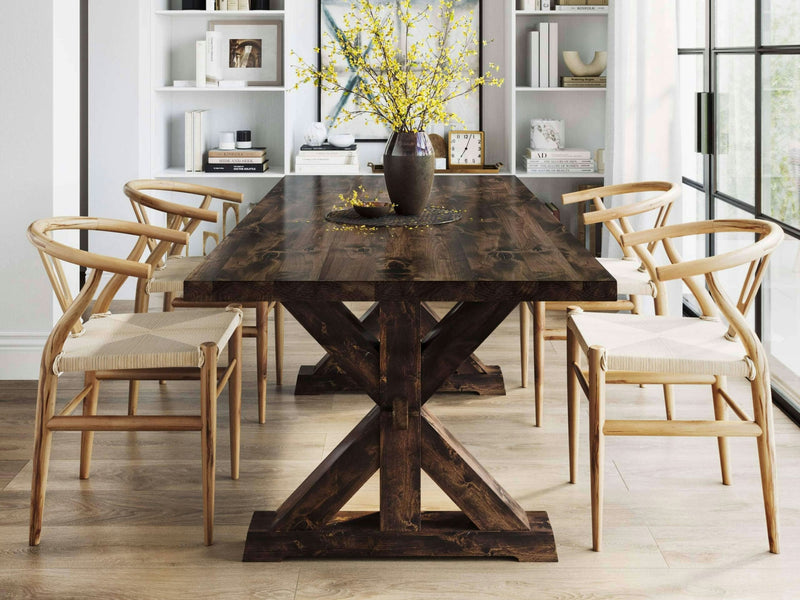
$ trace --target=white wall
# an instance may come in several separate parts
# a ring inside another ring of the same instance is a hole
[[[76,88],[60,86],[60,82],[71,78],[67,72],[56,72],[55,64],[62,68],[76,57],[79,49],[62,33],[72,26],[71,19],[64,17],[75,0],[60,0],[56,11],[52,0],[31,3],[9,2],[3,4],[3,34],[0,38],[0,55],[4,57],[3,90],[0,96],[0,179],[4,184],[4,235],[0,237],[0,265],[4,286],[0,299],[0,379],[32,379],[37,378],[41,349],[52,326],[54,299],[37,253],[26,239],[26,227],[36,219],[53,215],[55,192],[59,192],[58,212],[77,212],[77,197],[74,183],[62,181],[63,171],[54,167],[58,160],[71,160],[71,155],[62,141],[69,131],[54,127],[56,119],[77,121],[79,115],[72,112],[77,106],[72,97]],[[78,142],[76,138],[73,151],[77,154]],[[77,82],[78,74],[76,70],[72,75]]]

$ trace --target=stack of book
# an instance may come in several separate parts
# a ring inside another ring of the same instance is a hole
[[[586,88],[606,88],[606,76],[565,76],[561,78],[562,83],[562,87],[569,88],[573,87]]]
[[[210,173],[262,173],[268,169],[268,161],[265,148],[256,148],[228,150],[216,148],[208,152],[208,157],[205,172]]]
[[[542,150],[528,148],[523,156],[527,173],[554,173],[558,174],[581,173],[594,173],[596,169],[595,162],[592,158],[590,150],[576,149]]]
[[[555,11],[584,11],[588,12],[597,11],[608,11],[608,0],[556,0]]]
[[[342,148],[327,144],[319,146],[303,145],[295,158],[295,172],[309,174],[359,174],[359,162],[356,144]]]
[[[529,76],[530,86],[534,88],[558,87],[558,64],[559,60],[558,43],[558,23],[552,22],[543,22],[538,24],[538,30],[529,32]]]

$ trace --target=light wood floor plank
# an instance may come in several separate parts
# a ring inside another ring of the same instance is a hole
[[[241,480],[228,479],[227,401],[220,402],[215,545],[202,546],[199,439],[194,433],[97,433],[91,480],[78,481],[79,434],[55,434],[41,547],[26,546],[35,382],[3,382],[0,397],[0,598],[177,598],[374,599],[515,599],[595,600],[739,598],[796,600],[800,559],[800,429],[775,411],[782,555],[768,554],[754,441],[731,440],[732,486],[721,486],[714,440],[673,438],[611,438],[607,440],[604,552],[591,552],[586,403],[581,406],[580,476],[577,485],[567,483],[568,473],[563,342],[546,344],[545,428],[533,428],[533,390],[520,388],[517,311],[476,352],[487,363],[503,366],[508,396],[437,395],[428,406],[526,509],[549,511],[561,560],[555,564],[522,564],[506,561],[293,561],[276,564],[240,564],[246,530],[253,510],[274,510],[373,404],[360,394],[293,397],[293,381],[299,366],[317,361],[321,348],[287,315],[284,387],[269,386],[266,426],[256,423],[254,345],[245,340]],[[139,411],[178,414],[195,411],[199,397],[197,383],[143,383]],[[610,387],[608,418],[661,418],[664,410],[660,387]],[[708,389],[694,386],[675,389],[678,418],[704,418],[713,414]],[[119,415],[126,411],[127,384],[107,381],[102,387],[100,410]],[[453,503],[424,475],[421,500],[425,509],[453,509]],[[378,480],[374,477],[348,504],[348,510],[373,510],[378,506]],[[82,378],[66,374],[60,383],[63,401],[82,387]],[[747,385],[731,382],[734,397],[747,399]]]

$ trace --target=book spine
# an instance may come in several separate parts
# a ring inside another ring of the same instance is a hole
[[[555,7],[555,11],[576,12],[608,12],[608,5],[575,6],[577,5],[559,5]]]
[[[206,83],[217,84],[222,77],[222,58],[221,54],[222,42],[222,37],[220,32],[214,31],[206,31],[206,72],[205,77]]]
[[[243,11],[249,11],[250,9],[250,4],[249,0],[238,0],[238,10]]]
[[[205,4],[206,10],[207,11],[214,11],[216,7],[216,4],[215,0],[206,0]]]
[[[539,31],[531,31],[529,34],[529,49],[530,53],[529,58],[529,79],[531,87],[539,87]]]
[[[594,166],[593,159],[531,159],[530,158],[525,160],[528,165],[543,166],[563,166],[586,167]]]
[[[265,160],[266,153],[263,151],[259,152],[255,152],[247,150],[211,150],[207,153],[209,157],[223,158],[238,158],[242,157],[253,158],[260,158],[261,161]]]
[[[196,87],[205,87],[206,81],[206,40],[198,40],[196,43]]]
[[[555,150],[551,151],[543,150],[537,150],[529,148],[526,151],[525,156],[530,159],[554,159],[561,160],[570,159],[587,160],[591,159],[591,151],[576,150],[574,151],[566,150]]]
[[[357,151],[330,152],[326,151],[304,151],[302,150],[298,152],[297,157],[302,158],[332,158],[334,159],[339,158],[355,158],[358,156]]]
[[[549,87],[549,76],[548,72],[549,60],[548,56],[549,52],[549,28],[548,23],[540,23],[539,26],[539,87]]]
[[[245,173],[249,172],[258,173],[268,170],[268,166],[265,162],[264,164],[208,164],[205,168],[205,172],[240,173]]]
[[[185,171],[190,172],[194,171],[194,164],[193,160],[194,156],[193,135],[193,111],[185,111],[185,119],[184,121],[185,133],[184,160],[185,164]]]
[[[357,164],[347,165],[311,165],[295,164],[295,173],[302,174],[359,174],[359,167]]]
[[[541,10],[551,10],[551,0],[541,0]]]
[[[207,160],[207,164],[256,164],[260,165],[266,162],[264,157],[223,157],[209,156]]]
[[[230,10],[229,9],[228,4],[228,0],[218,0],[218,6],[217,10],[224,11]]]
[[[549,23],[549,65],[548,69],[549,79],[549,87],[558,87],[558,66],[559,62],[558,39],[558,23],[554,22]]]
[[[207,111],[203,110],[195,110],[193,113],[193,150],[194,172],[203,172],[203,155],[205,151],[205,116]]]

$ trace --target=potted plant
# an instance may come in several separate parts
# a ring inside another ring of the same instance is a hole
[[[477,55],[482,41],[478,39],[471,11],[458,17],[457,6],[462,0],[439,0],[438,6],[431,2],[418,10],[412,9],[412,0],[354,0],[334,36],[325,34],[322,48],[314,49],[318,53],[324,50],[331,61],[321,68],[297,57],[298,85],[312,83],[326,92],[342,94],[353,99],[352,108],[343,108],[337,122],[346,122],[360,115],[365,115],[392,130],[384,151],[384,174],[390,199],[399,214],[419,214],[425,207],[432,186],[435,160],[433,147],[425,131],[430,125],[438,123],[449,125],[464,122],[447,107],[451,100],[474,93],[482,85],[501,86],[503,81],[494,75],[500,69],[490,62],[488,71],[480,73],[469,66],[469,59]],[[357,75],[345,83],[336,71],[339,65],[345,65]]]

